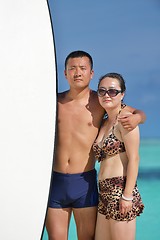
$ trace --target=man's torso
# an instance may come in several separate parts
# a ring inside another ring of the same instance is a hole
[[[95,161],[93,155],[92,149],[92,145],[97,135],[101,122],[104,113],[98,102],[98,99],[96,93],[91,91],[89,97],[82,100],[74,100],[68,101],[65,97],[65,93],[59,94],[58,107],[58,125],[57,134],[56,151],[54,159],[54,170],[59,172],[68,173],[77,173],[81,172],[88,171],[94,168]]]

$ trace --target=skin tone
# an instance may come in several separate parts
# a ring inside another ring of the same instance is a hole
[[[98,132],[104,112],[98,101],[97,94],[89,89],[88,85],[93,76],[93,72],[90,66],[89,60],[86,56],[81,58],[72,58],[68,60],[67,68],[64,72],[70,86],[70,90],[60,94],[58,98],[58,135],[56,151],[54,162],[54,170],[58,172],[67,173],[79,173],[93,169],[95,164],[94,156],[92,150],[92,145],[98,133]],[[77,228],[78,239],[81,240],[87,239],[89,240],[94,239],[95,226],[96,222],[97,208],[95,207],[73,209],[72,208],[58,209],[49,208],[46,224],[50,239],[66,240],[68,237],[68,231],[71,214],[73,212]]]
[[[132,198],[132,192],[135,185],[138,173],[139,159],[139,153],[138,155],[139,147],[139,130],[138,125],[134,130],[130,131],[124,128],[121,123],[117,121],[117,116],[121,108],[121,102],[124,96],[124,93],[120,93],[114,97],[110,97],[106,92],[106,95],[98,98],[101,105],[106,111],[108,115],[108,119],[104,123],[100,130],[99,134],[96,140],[96,142],[100,144],[103,139],[107,137],[111,132],[114,124],[115,128],[114,132],[116,136],[120,141],[124,142],[125,146],[126,152],[125,152],[110,156],[106,156],[106,158],[102,161],[100,165],[99,180],[103,180],[109,178],[120,176],[127,176],[127,179],[123,195],[128,198]],[[127,222],[123,221],[116,221],[112,219],[107,220],[104,215],[98,213],[97,219],[96,234],[95,240],[135,240],[135,219],[131,221]],[[108,77],[103,79],[100,83],[99,88],[103,87],[103,88],[107,89],[113,88],[119,90],[121,90],[119,82],[117,79]],[[119,209],[121,213],[125,216],[128,211],[132,208],[132,201],[127,201],[120,199],[119,205]],[[121,110],[120,115],[127,114],[128,111],[126,107]]]
[[[92,149],[92,145],[98,133],[104,113],[104,109],[100,106],[97,95],[95,91],[90,90],[89,85],[94,73],[90,65],[88,57],[80,57],[76,58],[69,58],[64,74],[70,86],[69,90],[58,95],[58,116],[57,137],[56,148],[53,167],[54,171],[65,173],[79,173],[89,171],[94,169],[95,163],[94,155]],[[56,239],[61,240],[68,240],[68,231],[71,214],[73,212],[76,224],[78,239],[81,240],[87,239],[88,240],[93,240],[94,238],[97,211],[97,207],[91,207],[87,208],[79,208],[75,209],[70,208],[60,209],[49,208],[47,214],[46,225],[49,237],[50,240]],[[123,117],[125,127],[133,128],[134,127],[145,120],[145,115],[140,111],[136,110],[137,113],[134,118],[130,120],[130,116],[126,117]],[[135,110],[129,106],[127,111],[134,112]]]

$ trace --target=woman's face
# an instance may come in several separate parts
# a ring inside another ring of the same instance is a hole
[[[103,108],[107,110],[108,109],[112,108],[119,107],[121,106],[121,102],[124,96],[124,93],[121,93],[121,88],[119,82],[116,78],[107,77],[102,80],[101,81],[99,85],[98,92],[98,96],[100,104]]]

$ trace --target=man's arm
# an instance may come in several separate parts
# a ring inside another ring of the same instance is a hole
[[[126,108],[127,112],[125,114],[125,110],[118,118],[118,119],[121,123],[125,129],[132,130],[139,124],[141,124],[145,122],[146,118],[146,116],[144,112],[140,110],[133,108],[129,106],[126,106]]]

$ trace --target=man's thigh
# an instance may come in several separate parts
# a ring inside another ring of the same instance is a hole
[[[73,211],[74,216],[76,224],[77,230],[78,239],[81,240],[85,239],[90,240],[94,239],[95,230],[97,214],[97,207],[89,207],[85,208],[74,208]]]
[[[46,222],[46,227],[48,234],[50,240],[54,239],[61,240],[67,240],[68,236],[68,231],[71,214],[72,210],[69,208],[63,208],[65,209],[59,208],[48,208]]]

